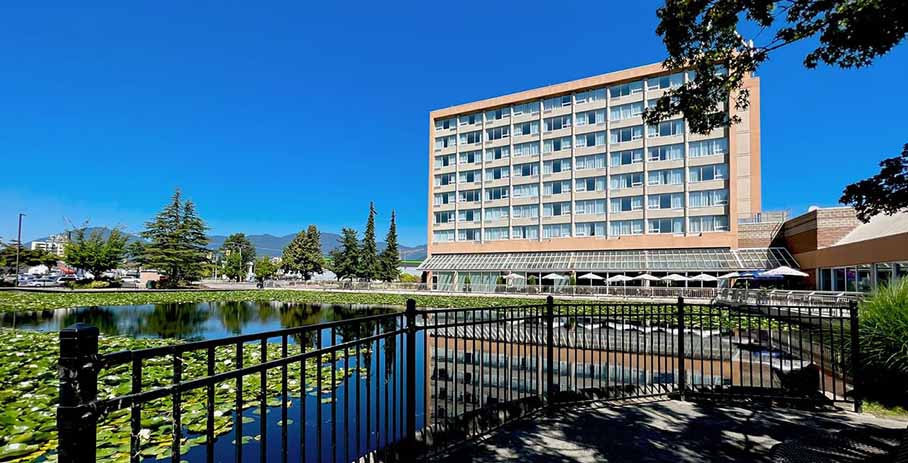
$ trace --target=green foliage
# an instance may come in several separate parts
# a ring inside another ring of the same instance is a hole
[[[285,271],[300,274],[306,281],[310,280],[313,274],[321,273],[325,265],[325,260],[321,250],[320,237],[320,233],[315,225],[309,225],[307,230],[299,232],[283,251],[282,260],[282,267]]]
[[[205,234],[207,228],[201,218],[197,215],[194,204],[190,201],[183,201],[179,189],[172,196],[171,202],[150,222],[146,222],[146,229],[141,235],[148,241],[144,255],[147,265],[158,270],[165,278],[162,284],[171,287],[176,287],[185,282],[189,282],[200,277],[204,264],[208,261],[207,238]]]
[[[538,282],[537,278],[535,275],[531,275],[527,278],[527,282],[528,286],[536,286]]]
[[[246,260],[238,253],[230,253],[224,261],[223,274],[232,280],[241,281],[245,279],[248,271],[248,266],[242,261]]]
[[[397,239],[396,222],[396,213],[392,211],[390,224],[386,239],[387,246],[379,257],[381,269],[380,279],[389,282],[397,280],[400,275],[399,268],[401,264]]]
[[[253,245],[243,233],[236,233],[228,236],[221,247],[221,252],[227,256],[225,261],[224,274],[232,280],[241,281],[246,277],[248,270],[250,264],[255,262],[256,252]]]
[[[111,287],[111,283],[107,281],[74,281],[72,282],[68,282],[64,285],[68,288],[73,289],[101,289]]]
[[[264,256],[256,262],[254,271],[256,279],[260,282],[263,282],[267,279],[272,279],[277,272],[278,267],[269,257]]]
[[[692,131],[703,134],[741,120],[736,116],[729,118],[723,109],[730,94],[735,96],[733,104],[740,109],[748,108],[749,92],[742,88],[743,80],[768,59],[771,52],[786,45],[806,39],[815,47],[804,59],[805,68],[814,68],[820,62],[845,68],[866,66],[901,42],[908,33],[908,3],[903,0],[833,0],[821,2],[802,0],[779,2],[771,0],[735,1],[708,1],[668,0],[657,12],[660,22],[655,32],[661,35],[669,56],[663,63],[667,69],[693,69],[696,73],[695,79],[667,92],[658,101],[656,107],[645,111],[644,118],[649,125],[683,113]],[[765,42],[755,44],[737,31],[751,29],[759,31],[752,39],[765,38]],[[743,20],[754,23],[754,27],[741,28],[738,23]]]
[[[893,404],[908,405],[908,277],[893,281],[890,285],[882,285],[861,303],[859,311],[859,323],[861,358],[861,378],[864,382],[863,392],[867,397],[885,404]]]
[[[42,250],[31,250],[23,248],[19,248],[19,261],[20,269],[23,270],[28,267],[39,265],[45,265],[51,268],[55,266],[58,260],[57,256]],[[0,245],[0,275],[4,276],[8,273],[14,273],[16,262],[16,254],[17,246],[13,245]]]
[[[418,283],[420,282],[420,278],[418,276],[407,273],[401,273],[399,276],[399,281],[405,283]]]
[[[117,229],[112,229],[105,240],[101,230],[96,229],[86,236],[86,229],[82,228],[72,231],[70,241],[65,248],[64,261],[71,266],[90,272],[97,279],[104,272],[118,267],[124,260],[127,236]]]
[[[361,248],[360,253],[359,265],[357,266],[356,276],[362,279],[371,281],[381,279],[381,264],[378,257],[375,236],[375,226],[374,222],[376,213],[373,202],[370,202],[370,208]]]
[[[900,156],[883,160],[880,164],[881,169],[879,174],[846,187],[839,201],[844,204],[849,204],[855,208],[858,219],[866,223],[875,215],[882,213],[892,215],[908,208],[908,144],[905,144]]]
[[[336,275],[338,280],[357,277],[359,273],[360,265],[360,249],[356,231],[350,228],[343,228],[342,235],[341,246],[335,249],[331,253],[331,269]]]
[[[128,263],[129,262],[140,268],[147,264],[146,251],[145,243],[141,241],[134,241],[126,245],[125,252]]]

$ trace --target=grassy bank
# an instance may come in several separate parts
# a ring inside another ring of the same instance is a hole
[[[306,291],[274,290],[258,290],[254,291],[196,291],[174,292],[146,292],[70,293],[64,292],[54,293],[15,291],[0,291],[0,311],[8,312],[19,311],[35,311],[79,307],[130,305],[166,303],[185,303],[243,301],[273,301],[307,303],[396,305],[404,306],[408,298],[415,299],[418,307],[439,307],[443,308],[509,306],[541,303],[541,299],[524,299],[492,297],[416,295]]]

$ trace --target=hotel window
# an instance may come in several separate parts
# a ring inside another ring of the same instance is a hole
[[[683,120],[674,120],[670,121],[663,121],[656,125],[647,125],[647,137],[649,138],[673,136],[683,135],[684,131]]]
[[[510,117],[510,108],[506,107],[487,111],[486,114],[486,120],[489,121],[499,120]]]
[[[647,79],[647,90],[673,89],[679,87],[683,84],[684,78],[683,74],[679,73],[670,75],[650,78]]]
[[[610,107],[610,121],[619,121],[636,117],[641,115],[643,111],[643,102],[636,102]]]
[[[693,167],[689,168],[689,182],[693,183],[727,178],[728,174],[728,169],[726,164],[717,164],[712,165]]]
[[[471,222],[476,223],[480,222],[481,218],[480,209],[470,209],[466,210],[462,210],[458,211],[458,216],[457,221],[462,223],[465,222]]]
[[[518,157],[536,155],[538,155],[540,151],[538,142],[530,142],[526,143],[514,144],[514,156]]]
[[[571,159],[556,159],[558,160],[543,161],[543,173],[546,175],[557,173],[570,171],[571,167]]]
[[[531,102],[520,104],[513,106],[513,115],[517,116],[520,115],[534,115],[539,113],[540,107],[538,100]]]
[[[435,212],[435,224],[445,224],[454,222],[454,211],[446,211],[442,212]]]
[[[539,239],[538,226],[530,225],[532,226],[524,226],[512,227],[512,239]]]
[[[572,117],[569,115],[565,115],[563,116],[558,116],[544,119],[544,128],[545,132],[549,132],[562,129],[571,127],[571,123]]]
[[[728,201],[728,191],[724,189],[719,190],[714,190],[691,192],[689,194],[689,208],[698,208],[727,205]]]
[[[689,227],[688,229],[690,233],[696,233],[722,231],[728,231],[728,216],[701,216],[699,217],[689,217]]]
[[[610,188],[615,190],[635,187],[643,185],[643,173],[637,172],[639,173],[630,173],[626,174],[612,175],[610,179]]]
[[[683,208],[683,193],[668,193],[666,194],[649,195],[647,200],[648,202],[648,209],[679,209]]]
[[[455,128],[456,118],[446,118],[448,119],[435,120],[435,126],[436,130],[445,130]]]
[[[643,196],[634,196],[632,197],[612,198],[610,201],[610,212],[615,213],[637,211],[643,209]]]
[[[455,174],[451,173],[446,174],[434,175],[434,184],[436,187],[449,185],[455,183]]]
[[[454,241],[455,234],[454,230],[443,230],[439,231],[433,231],[433,242],[439,243],[444,242],[450,242]]]
[[[435,139],[435,150],[439,150],[455,146],[456,137],[453,135],[449,135],[451,136],[437,137]]]
[[[508,227],[496,227],[494,228],[487,228],[484,230],[485,236],[485,240],[487,241],[508,240]]]
[[[576,125],[579,126],[596,125],[600,125],[605,123],[605,110],[601,109],[600,110],[596,110],[579,113],[576,116]]]
[[[503,126],[501,127],[497,127],[486,130],[486,137],[488,141],[499,140],[499,139],[508,138],[509,134],[509,126]]]
[[[660,161],[679,160],[683,159],[684,149],[684,144],[674,144],[672,145],[667,145],[652,147],[648,149],[649,152],[648,161]]]
[[[510,169],[507,165],[502,167],[499,167],[486,169],[486,176],[485,181],[494,180],[505,179],[509,177],[509,173]]]
[[[557,203],[547,203],[543,204],[543,217],[553,217],[565,215],[570,215],[570,202],[559,202]]]
[[[588,103],[605,100],[606,88],[599,88],[586,91],[575,94],[575,98],[576,104]]]
[[[611,160],[610,165],[614,167],[615,166],[628,165],[643,162],[643,149],[636,149],[634,150],[619,151],[611,153]]]
[[[495,160],[505,159],[509,157],[510,151],[509,146],[500,147],[487,149],[485,154],[486,158],[486,162],[491,162]]]
[[[571,237],[571,224],[550,224],[543,226],[543,238],[554,238]]]
[[[627,142],[644,138],[643,137],[643,126],[634,126],[618,129],[612,129],[610,133],[610,142],[614,144],[619,143]]]
[[[461,126],[478,124],[482,122],[482,117],[481,113],[473,113],[475,114],[464,115],[459,117],[459,123]]]
[[[579,237],[583,237],[606,236],[606,222],[586,222],[584,223],[576,223],[575,228],[575,236]]]
[[[605,214],[606,210],[605,209],[606,201],[603,199],[595,199],[593,200],[581,200],[575,202],[575,215]]]
[[[683,218],[677,217],[679,218],[671,218],[649,219],[649,233],[656,234],[683,234]]]
[[[579,147],[589,147],[600,146],[605,144],[606,136],[605,130],[600,132],[590,133],[581,135],[577,135],[576,146]]]
[[[522,185],[513,185],[513,198],[529,198],[538,197],[539,193],[538,184],[526,184]]]
[[[518,205],[512,207],[512,218],[538,218],[539,214],[539,209],[538,205]]]
[[[620,220],[610,222],[610,235],[616,236],[639,235],[643,233],[643,220]]]
[[[659,99],[660,98],[654,98],[652,99],[648,99],[646,103],[646,107],[649,109],[655,109],[658,103]],[[671,101],[674,105],[674,103],[678,103],[680,101],[678,97],[671,97]]]
[[[459,172],[459,184],[468,184],[480,182],[481,179],[480,170],[470,170],[470,171]]]
[[[564,181],[552,182],[548,182],[544,183],[543,188],[543,195],[548,196],[566,193],[570,193],[571,183],[569,179]]]
[[[568,137],[564,137],[552,139],[548,139],[543,141],[543,153],[548,153],[562,150],[571,149],[571,138],[569,135]]]
[[[491,201],[503,199],[507,199],[509,196],[509,187],[497,187],[493,188],[488,188],[485,190],[486,196],[486,201]]]
[[[473,132],[461,133],[460,136],[459,141],[461,145],[468,144],[477,144],[482,142],[482,131],[475,131]]]
[[[613,86],[609,88],[609,94],[611,99],[642,93],[643,89],[643,85],[642,81],[639,81]]]
[[[443,205],[450,204],[454,203],[455,196],[453,192],[446,193],[434,194],[434,205],[437,206]]]
[[[605,190],[606,181],[604,176],[599,177],[595,177],[576,179],[575,182],[575,191],[580,192],[603,191]]]
[[[725,155],[728,151],[728,141],[724,138],[717,139],[703,140],[689,143],[689,150],[688,148],[689,157],[694,158],[715,155]]]
[[[576,158],[576,170],[595,169],[600,169],[606,167],[606,154],[594,154],[596,155],[581,156]]]
[[[571,95],[563,95],[565,96],[556,97],[544,100],[543,103],[544,112],[549,112],[557,108],[566,107],[571,106]]]
[[[480,241],[480,229],[476,228],[477,229],[458,229],[458,241]]]
[[[539,121],[530,121],[528,122],[514,124],[514,132],[515,136],[534,135],[539,133]]]
[[[683,169],[664,169],[662,170],[656,170],[648,172],[648,185],[679,185],[683,184]]]
[[[474,151],[464,152],[460,153],[460,165],[469,164],[474,164],[481,163],[481,151]]]
[[[477,189],[473,190],[464,190],[458,192],[458,203],[467,203],[476,202],[480,201],[481,197],[481,190]]]
[[[527,163],[523,164],[513,165],[513,177],[528,177],[537,176],[539,167],[538,163]]]
[[[437,169],[454,165],[455,159],[455,155],[451,154],[450,155],[436,156],[434,159],[434,168]]]
[[[499,207],[485,208],[483,216],[484,221],[489,222],[493,221],[504,220],[508,218],[509,214],[508,209],[510,208],[506,207]]]

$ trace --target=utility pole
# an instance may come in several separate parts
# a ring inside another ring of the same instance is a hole
[[[22,220],[25,214],[19,212],[18,219],[18,233],[17,237],[16,258],[16,262],[15,281],[14,286],[19,287],[20,258],[21,242]]]

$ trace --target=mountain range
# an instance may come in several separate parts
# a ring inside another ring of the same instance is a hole
[[[249,240],[255,248],[257,256],[266,256],[273,257],[280,256],[283,250],[290,242],[296,234],[291,234],[283,236],[276,236],[268,234],[260,234],[258,235],[246,235]],[[426,245],[408,246],[399,245],[400,253],[404,260],[423,260],[426,256]],[[321,244],[322,252],[326,255],[340,246],[340,235],[333,233],[321,232]],[[219,249],[228,236],[222,235],[210,235],[208,248],[213,249]],[[89,234],[99,229],[104,237],[108,236],[110,230],[103,227],[92,227],[85,230]],[[140,239],[136,234],[126,233],[130,242]],[[386,246],[386,242],[377,242],[378,251],[382,251]],[[50,237],[42,237],[32,241],[46,241]],[[27,242],[24,247],[29,247],[31,242]]]

